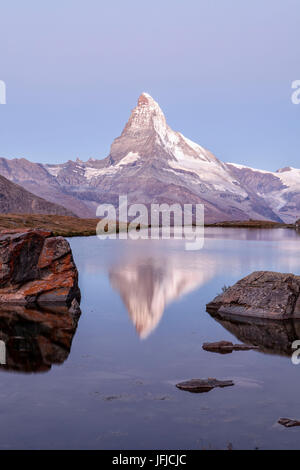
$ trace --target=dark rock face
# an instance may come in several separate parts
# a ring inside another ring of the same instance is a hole
[[[207,379],[192,379],[188,381],[182,382],[177,384],[176,387],[182,390],[191,392],[192,393],[199,393],[208,392],[217,387],[224,388],[224,387],[233,386],[234,384],[232,380],[221,381],[214,378],[209,378]]]
[[[214,352],[222,354],[226,354],[231,353],[234,351],[247,351],[253,349],[257,349],[257,346],[248,345],[244,344],[233,344],[232,342],[226,341],[221,341],[217,342],[209,343],[204,343],[202,347],[205,351],[212,352]]]
[[[0,309],[0,369],[3,370],[30,373],[45,372],[51,369],[53,364],[61,364],[68,358],[70,351],[73,338],[77,328],[78,321],[80,314],[80,308],[75,312],[63,306],[54,306],[51,308],[43,308],[6,305]]]
[[[0,175],[0,213],[5,214],[11,213],[16,214],[22,213],[25,214],[47,214],[67,216],[74,216],[74,213],[61,205],[50,202],[28,191],[22,187],[10,181],[4,177]],[[34,177],[31,174],[31,179]]]
[[[40,230],[27,230],[21,232],[15,231],[0,232],[0,302],[25,305],[38,304],[58,304],[70,307],[74,299],[80,303],[80,291],[78,285],[78,274],[69,244],[63,237],[53,237],[51,232]]]
[[[300,318],[300,277],[292,274],[284,274],[273,272],[262,271],[253,273],[238,282],[223,293],[215,298],[212,302],[207,305],[207,311],[220,314],[224,313],[228,314],[245,316],[277,319]]]

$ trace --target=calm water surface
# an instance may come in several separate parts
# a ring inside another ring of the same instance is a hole
[[[271,322],[244,323],[237,321],[218,321],[205,312],[205,306],[226,285],[231,285],[254,270],[270,270],[300,273],[299,235],[289,230],[252,230],[208,228],[206,232],[205,248],[198,252],[186,252],[182,241],[100,241],[95,237],[70,239],[73,252],[79,271],[82,296],[82,313],[69,355],[63,354],[55,345],[43,347],[41,332],[32,326],[29,331],[17,325],[14,331],[7,332],[26,344],[10,351],[14,367],[4,366],[0,369],[0,449],[23,448],[118,449],[226,449],[230,443],[234,449],[275,448],[279,449],[300,448],[300,428],[287,429],[275,423],[281,417],[300,418],[300,366],[293,365],[290,359],[290,342],[300,336],[300,328],[297,323],[278,324]],[[176,389],[175,383],[187,379],[208,377],[234,380],[235,386],[200,394],[192,394]],[[202,351],[202,342],[224,340],[256,342],[261,350],[220,355]],[[31,373],[24,373],[25,361],[32,361]],[[34,347],[27,335],[34,335]]]

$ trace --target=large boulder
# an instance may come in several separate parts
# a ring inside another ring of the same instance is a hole
[[[67,240],[62,237],[54,237],[51,232],[42,230],[27,230],[4,231],[0,233],[0,304],[7,303],[24,305],[41,304],[56,304],[70,306],[80,302],[80,291],[78,285],[78,273],[73,258],[70,246]]]
[[[300,318],[300,277],[292,274],[285,274],[273,272],[259,271],[251,274],[239,281],[233,286],[229,288],[207,305],[207,310],[212,313],[236,315],[278,319]]]

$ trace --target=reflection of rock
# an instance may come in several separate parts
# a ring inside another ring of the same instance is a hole
[[[43,230],[20,230],[7,231],[0,233],[0,303],[6,303],[27,305],[35,303],[41,304],[50,303],[70,305],[74,298],[80,301],[80,292],[78,286],[78,275],[69,244],[63,237],[53,237],[51,233]]]
[[[239,281],[233,286],[229,288],[222,294],[216,297],[207,307],[210,311],[253,317],[257,317],[277,319],[300,318],[300,276],[296,276],[292,274],[284,274],[273,272],[261,271],[257,271]]]
[[[42,372],[51,369],[52,364],[62,364],[68,357],[80,314],[80,308],[74,302],[73,307],[69,310],[64,306],[44,309],[28,308],[21,306],[2,306],[0,312],[0,343],[2,347],[0,353],[0,369],[24,372]]]
[[[163,314],[164,310],[168,304],[200,286],[210,279],[214,272],[214,267],[203,257],[195,263],[193,263],[186,252],[182,253],[169,253],[167,257],[162,255],[154,257],[140,256],[136,259],[130,262],[118,265],[110,269],[110,280],[113,287],[118,290],[140,337],[145,338],[156,328]]]
[[[274,320],[258,318],[249,318],[242,316],[233,316],[226,314],[213,314],[209,312],[213,318],[240,341],[244,343],[257,346],[261,352],[280,355],[291,356],[294,350],[291,347],[292,343],[300,338],[300,319],[280,320]]]

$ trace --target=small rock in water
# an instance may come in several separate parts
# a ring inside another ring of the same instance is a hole
[[[288,428],[291,427],[293,427],[300,426],[300,422],[299,420],[295,420],[287,418],[280,418],[278,421],[278,423]]]
[[[207,379],[192,379],[188,381],[182,382],[177,384],[176,387],[182,390],[187,391],[194,393],[199,393],[208,392],[213,389],[217,387],[221,387],[221,388],[234,385],[233,381],[229,380],[224,381],[220,381],[214,378],[209,378]]]
[[[232,351],[243,351],[255,349],[259,349],[258,348],[257,346],[242,344],[233,344],[232,342],[226,341],[218,341],[220,342],[204,343],[202,347],[205,351],[221,353],[221,354],[225,354],[232,353]]]

